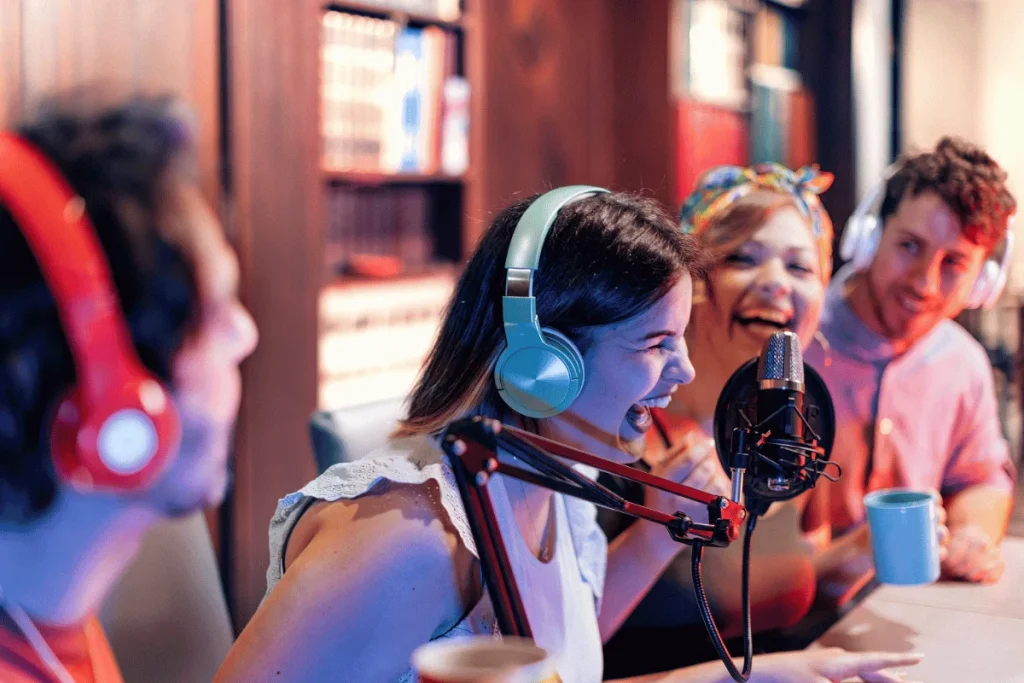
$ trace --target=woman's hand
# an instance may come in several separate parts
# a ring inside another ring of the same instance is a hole
[[[716,495],[729,496],[732,484],[720,464],[713,440],[693,435],[685,439],[670,450],[659,461],[652,463],[651,474],[678,483]],[[645,494],[645,505],[669,514],[681,511],[690,516],[695,522],[708,523],[707,506],[651,487],[647,487]]]
[[[873,652],[869,653],[852,653],[839,648],[824,649],[766,655],[755,658],[750,683],[837,683],[855,677],[866,683],[904,683],[908,680],[902,674],[885,670],[897,667],[913,666],[921,661],[923,655],[913,654]]]

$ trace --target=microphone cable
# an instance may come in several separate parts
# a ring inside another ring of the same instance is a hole
[[[701,560],[703,554],[704,544],[698,541],[692,545],[692,575],[698,608],[703,622],[718,655],[734,680],[738,683],[746,683],[749,679],[752,671],[753,649],[749,580],[751,541],[758,518],[756,514],[750,514],[748,521],[743,545],[742,564],[741,594],[744,648],[744,658],[742,671],[737,669],[714,621],[703,585]]]

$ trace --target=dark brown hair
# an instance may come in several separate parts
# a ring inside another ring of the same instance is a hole
[[[695,238],[683,234],[656,201],[624,193],[599,194],[572,203],[562,209],[546,237],[534,283],[539,324],[554,328],[567,335],[585,353],[589,329],[626,320],[643,312],[665,295],[685,275],[704,280],[706,259]],[[436,433],[453,420],[475,413],[500,418],[506,410],[492,379],[493,368],[504,342],[501,304],[506,280],[505,258],[517,223],[535,196],[504,209],[484,234],[464,272],[449,303],[436,340],[412,394],[407,417],[396,434]]]
[[[1016,202],[1006,184],[1007,172],[982,148],[957,137],[943,137],[934,150],[906,157],[895,174],[888,180],[879,216],[883,222],[898,210],[898,206],[905,196],[914,197],[926,191],[936,192],[960,220],[964,236],[970,241],[991,250],[1002,238],[1008,228],[1009,219],[1016,210]]]

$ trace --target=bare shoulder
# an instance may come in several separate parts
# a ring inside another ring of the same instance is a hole
[[[412,649],[451,628],[480,594],[474,559],[451,526],[434,482],[414,485],[396,485],[375,489],[359,498],[313,505],[296,526],[287,553],[286,572],[246,627],[221,670],[217,681],[256,680],[259,672],[276,671],[289,680],[337,680],[339,662],[345,662],[345,670],[362,672],[359,681],[395,681],[407,667]]]
[[[320,553],[335,555],[334,549],[358,547],[377,556],[390,558],[394,562],[423,562],[422,569],[440,565],[439,569],[451,569],[452,563],[461,564],[472,560],[441,501],[438,483],[432,480],[420,484],[402,484],[386,483],[357,498],[334,501],[319,501],[310,507],[296,525],[289,540],[285,560],[286,571],[301,556],[306,565]]]
[[[440,585],[453,587],[460,603],[467,604],[476,597],[479,582],[475,580],[474,559],[461,540],[441,502],[437,481],[430,480],[420,484],[403,484],[387,483],[356,499],[314,503],[297,523],[288,544],[285,560],[286,573],[294,569],[320,574],[316,567],[323,567],[324,580],[329,581],[343,573],[338,571],[338,562],[352,562],[354,554],[372,558],[375,572],[401,571],[400,567],[416,566],[419,577],[440,580]]]

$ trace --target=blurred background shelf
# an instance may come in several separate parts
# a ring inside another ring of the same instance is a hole
[[[466,176],[440,173],[395,173],[350,171],[325,168],[322,172],[325,179],[337,184],[343,184],[373,186],[409,184],[460,184],[466,182]]]
[[[459,0],[424,1],[418,0],[408,0],[404,2],[397,0],[384,0],[380,2],[346,0],[339,2],[330,2],[325,4],[325,9],[394,20],[398,22],[422,26],[433,25],[454,30],[462,30],[467,23],[461,11]]]

